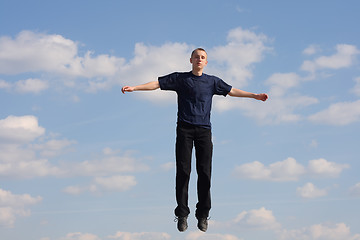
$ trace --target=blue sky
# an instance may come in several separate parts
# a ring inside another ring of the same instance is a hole
[[[358,1],[234,1],[163,1],[82,1],[8,1],[0,0],[0,238],[12,240],[126,240],[175,239],[198,240],[255,240],[259,239],[280,240],[360,240],[360,224],[358,220],[360,192],[359,164],[360,96],[360,34],[358,27],[360,5]],[[204,47],[208,53],[209,63],[204,72],[218,76],[233,86],[248,91],[269,93],[269,100],[264,103],[249,99],[214,96],[212,116],[214,150],[212,192],[213,205],[208,233],[197,230],[194,214],[196,199],[196,174],[192,173],[189,202],[191,210],[188,229],[184,234],[177,231],[173,213],[175,206],[174,181],[174,154],[176,115],[176,94],[158,90],[153,92],[120,94],[122,85],[134,85],[155,80],[160,76],[176,71],[190,71],[190,52],[197,47]]]

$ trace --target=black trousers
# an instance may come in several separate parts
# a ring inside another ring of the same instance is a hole
[[[177,206],[175,210],[175,216],[182,217],[189,215],[190,211],[188,204],[188,191],[191,169],[192,148],[195,146],[196,168],[198,177],[197,184],[198,203],[196,205],[196,210],[195,214],[197,218],[207,218],[211,207],[211,197],[210,193],[211,179],[212,157],[213,149],[211,129],[209,129],[181,122],[177,123],[176,150],[176,194]]]

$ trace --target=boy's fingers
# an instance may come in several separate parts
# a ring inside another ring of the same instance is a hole
[[[121,89],[122,93],[125,93],[128,89],[128,87],[126,86]]]

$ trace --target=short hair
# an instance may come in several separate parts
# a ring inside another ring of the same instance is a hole
[[[207,54],[207,52],[205,50],[205,49],[199,47],[199,48],[194,49],[191,54],[191,58],[195,52],[198,51],[202,51],[206,53]]]

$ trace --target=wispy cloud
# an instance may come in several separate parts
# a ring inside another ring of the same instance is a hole
[[[359,196],[360,198],[360,182],[356,184],[350,188],[350,193],[355,196]]]
[[[14,38],[6,36],[0,38],[0,73],[14,75],[29,72],[40,75],[46,73],[50,80],[43,80],[39,78],[30,78],[12,83],[4,79],[0,80],[0,89],[13,90],[20,93],[38,93],[50,89],[53,84],[59,84],[82,91],[95,92],[125,84],[134,85],[146,82],[173,71],[188,71],[190,66],[189,59],[189,54],[194,47],[190,44],[184,43],[170,42],[159,46],[147,45],[143,43],[136,43],[134,47],[134,57],[130,59],[106,54],[96,55],[92,50],[85,50],[85,54],[81,54],[83,45],[75,41],[56,34],[49,34],[27,31],[22,31]],[[241,109],[246,116],[257,119],[260,123],[276,124],[286,122],[297,122],[308,118],[300,114],[299,110],[318,103],[317,97],[304,95],[298,90],[302,83],[314,79],[315,73],[326,68],[336,70],[353,66],[357,56],[360,52],[355,45],[339,44],[335,48],[335,53],[329,56],[318,56],[311,60],[307,60],[302,64],[301,69],[310,74],[302,78],[298,73],[274,73],[264,82],[269,88],[270,97],[266,104],[262,104],[252,101],[235,101],[228,98],[214,98],[214,110]],[[212,47],[207,49],[210,63],[207,68],[207,72],[220,76],[235,87],[242,88],[248,85],[254,74],[254,66],[265,58],[266,54],[273,51],[270,38],[266,35],[238,27],[233,29],[228,32],[226,44]],[[309,121],[328,123],[334,125],[344,125],[359,121],[359,112],[350,110],[345,115],[337,114],[337,108],[357,109],[358,102],[341,102],[332,104],[328,109],[323,110],[308,117]],[[163,91],[157,91],[136,95],[158,103],[170,102],[175,103],[175,98],[173,94]],[[306,56],[318,55],[319,47],[315,45],[311,45],[303,51]],[[352,91],[357,94],[357,85]]]
[[[36,94],[49,88],[49,85],[47,81],[38,79],[29,78],[29,79],[17,81],[14,85],[15,92],[16,91],[22,93],[34,93]]]
[[[337,69],[346,68],[352,66],[354,63],[355,58],[360,52],[357,48],[357,47],[353,45],[343,44],[338,44],[336,47],[336,53],[330,56],[322,56],[317,58],[313,60],[308,60],[303,63],[301,67],[302,70],[314,73],[315,72],[322,69]]]
[[[100,55],[93,57],[91,51],[87,51],[84,56],[79,56],[79,43],[73,41],[57,34],[48,34],[29,31],[21,31],[15,38],[5,37],[0,37],[0,73],[5,74],[17,74],[29,72],[43,72],[80,77],[99,77],[113,75],[124,62],[123,59],[107,55]]]
[[[95,235],[94,234],[88,233],[74,232],[76,233],[68,233],[65,237],[58,239],[61,240],[100,240],[102,239]]]
[[[183,238],[187,240],[242,240],[241,236],[238,232],[242,233],[245,228],[247,232],[267,233],[266,234],[276,236],[276,239],[283,240],[318,240],[322,239],[331,240],[360,240],[360,234],[356,234],[352,233],[349,226],[342,222],[336,223],[321,223],[303,227],[296,229],[288,229],[279,222],[272,211],[264,207],[256,209],[244,210],[233,218],[226,221],[218,221],[210,220],[209,225],[213,232],[205,233],[197,231],[188,232]],[[129,239],[134,240],[149,240],[154,239],[165,240],[172,239],[173,236],[166,232],[129,232],[119,231],[112,235],[102,237],[89,233],[76,232],[67,234],[64,238],[60,238],[60,240],[91,240],[112,239],[125,240]],[[224,234],[216,233],[216,231],[225,231],[235,232],[238,234]]]
[[[136,180],[134,176],[133,176],[114,175],[116,176],[104,177],[95,177],[92,182],[92,183],[88,185],[78,186],[69,186],[64,189],[63,192],[73,195],[78,195],[83,193],[88,192],[95,194],[101,194],[102,192],[117,191],[121,192],[124,191],[128,190],[133,187],[137,184]]]
[[[356,96],[360,96],[360,77],[357,77],[353,80],[355,81],[355,85],[353,89],[351,89],[351,93],[352,91]]]
[[[66,152],[77,142],[73,140],[55,138],[57,135],[45,135],[46,131],[43,127],[39,126],[38,119],[34,116],[10,116],[0,120],[0,176],[15,178],[57,177],[63,178],[80,177],[89,177],[94,180],[86,186],[70,186],[65,189],[66,193],[76,194],[88,191],[92,192],[111,191],[125,191],[136,185],[136,180],[134,176],[130,175],[122,175],[137,172],[146,171],[150,168],[136,159],[128,152],[123,152],[106,148],[103,151],[99,156],[91,160],[69,161],[63,161],[55,164],[48,160]]]
[[[185,240],[242,240],[237,237],[231,234],[223,234],[209,233],[205,233],[198,231],[194,231],[189,233],[188,233],[185,238]]]
[[[112,235],[107,238],[112,239],[126,240],[128,239],[135,240],[155,239],[162,240],[166,240],[171,239],[171,236],[170,235],[166,233],[152,232],[130,233],[132,232],[118,232],[114,235]]]
[[[320,50],[321,52],[320,46],[313,44],[307,47],[307,48],[303,50],[303,54],[308,55],[313,55],[319,52]]]
[[[263,163],[257,161],[240,165],[234,168],[234,173],[236,177],[255,180],[285,181],[297,181],[302,176],[306,175],[314,177],[338,177],[344,169],[348,168],[350,166],[347,164],[338,164],[334,162],[330,162],[325,159],[320,159],[310,160],[308,166],[306,167],[297,162],[295,158],[287,158],[287,159],[273,163],[266,167]]]
[[[352,102],[340,102],[332,104],[326,109],[314,114],[309,116],[308,119],[310,121],[319,124],[325,124],[337,126],[342,126],[346,125],[360,121],[360,100]]]
[[[14,226],[15,221],[17,217],[24,217],[28,216],[32,213],[27,207],[38,203],[42,201],[42,197],[38,196],[33,198],[31,195],[27,194],[18,195],[0,188],[0,226],[10,227],[10,228]]]
[[[285,229],[281,231],[278,235],[279,235],[279,240],[297,240],[304,239],[315,240],[319,239],[334,240],[356,240],[360,239],[360,234],[351,234],[350,227],[343,223],[337,223],[335,224],[317,224],[307,227],[300,229],[289,230]]]
[[[303,187],[298,187],[296,193],[303,198],[316,198],[324,196],[328,195],[327,194],[327,190],[325,189],[321,189],[317,188],[314,184],[309,182],[310,183],[306,183]]]
[[[233,229],[241,232],[242,229],[250,230],[258,232],[262,232],[275,235],[276,239],[283,240],[318,240],[322,239],[331,240],[356,240],[360,239],[360,234],[351,233],[349,226],[342,222],[333,224],[325,223],[315,224],[310,226],[306,226],[298,229],[288,229],[281,224],[276,218],[271,210],[262,207],[258,209],[253,209],[239,213],[235,218],[228,221],[221,222],[213,221],[210,222],[211,226],[216,229]]]
[[[0,143],[12,143],[17,144],[31,141],[44,134],[46,130],[38,125],[38,120],[35,116],[27,115],[25,116],[9,116],[4,119],[0,119]]]

